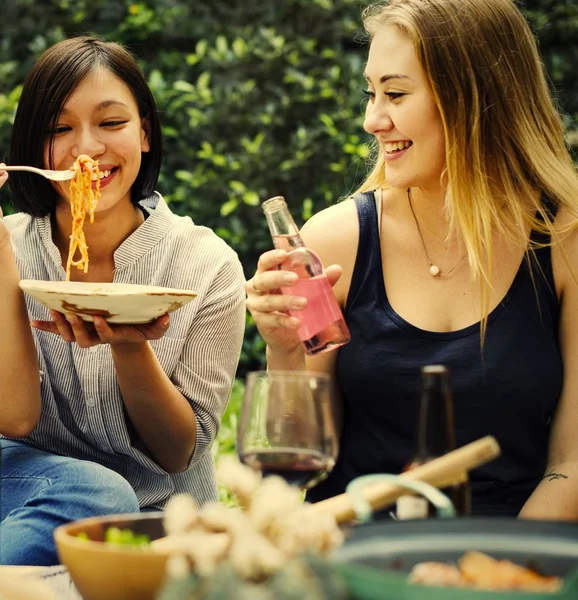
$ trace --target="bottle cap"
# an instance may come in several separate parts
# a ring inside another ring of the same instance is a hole
[[[407,495],[399,497],[396,503],[396,515],[399,520],[418,519],[427,518],[428,514],[428,502],[425,498]]]

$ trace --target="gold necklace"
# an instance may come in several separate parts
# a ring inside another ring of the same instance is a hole
[[[421,230],[415,213],[412,204],[411,197],[410,188],[408,188],[407,193],[409,204],[416,226],[419,235],[421,240],[425,255],[430,266],[429,269],[430,274],[434,277],[442,275],[441,270],[437,265],[432,262],[429,256]],[[457,262],[454,266],[443,274],[446,276],[450,274],[463,260],[467,255],[467,251]]]

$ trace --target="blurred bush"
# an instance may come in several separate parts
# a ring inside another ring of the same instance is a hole
[[[356,187],[366,173],[367,138],[362,129],[362,72],[367,50],[362,39],[360,12],[369,0],[222,0],[214,4],[197,0],[116,0],[0,0],[0,158],[7,152],[10,129],[23,78],[37,56],[54,42],[75,34],[90,32],[128,45],[138,57],[161,108],[166,140],[166,153],[159,188],[174,210],[212,228],[238,251],[248,276],[254,271],[257,256],[272,245],[258,204],[269,196],[285,195],[297,221],[302,221],[321,208],[337,201]],[[526,0],[526,11],[540,39],[542,53],[568,127],[578,130],[578,6],[574,0]],[[239,375],[262,365],[265,350],[249,318]],[[9,193],[1,192],[5,210],[9,212]]]
[[[232,455],[236,453],[236,445],[237,427],[244,391],[244,383],[239,377],[235,382],[232,390],[228,405],[223,416],[218,436],[211,449],[217,465],[220,457]],[[238,504],[237,500],[230,490],[219,484],[219,498],[220,502],[229,506],[235,506]]]

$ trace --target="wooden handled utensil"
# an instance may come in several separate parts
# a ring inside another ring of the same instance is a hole
[[[420,480],[439,488],[444,488],[462,481],[467,477],[467,472],[484,464],[494,459],[500,455],[500,448],[495,438],[491,436],[486,436],[402,474],[401,477],[411,480]],[[371,507],[373,511],[379,510],[395,502],[399,496],[410,493],[407,489],[399,487],[389,482],[377,482],[364,487],[360,492]],[[356,516],[350,495],[344,493],[312,505],[312,509],[323,512],[330,512],[339,524],[353,520]]]

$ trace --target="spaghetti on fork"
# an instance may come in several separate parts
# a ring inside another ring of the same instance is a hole
[[[70,206],[72,218],[72,230],[70,238],[69,250],[66,268],[66,280],[70,282],[70,272],[73,265],[87,274],[89,265],[88,248],[83,228],[87,212],[92,224],[94,220],[94,210],[100,198],[100,172],[97,161],[86,155],[80,154],[71,168],[74,172],[74,176],[70,181]],[[91,184],[96,181],[94,189]],[[79,259],[74,257],[79,254]]]

